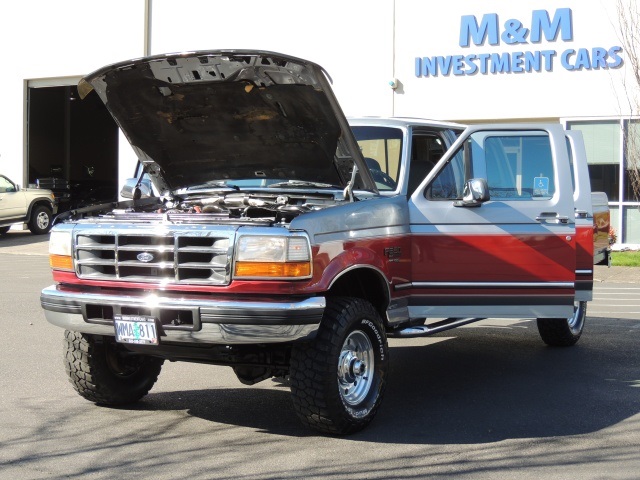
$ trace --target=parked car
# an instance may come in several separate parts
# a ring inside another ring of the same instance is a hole
[[[52,225],[52,219],[57,210],[54,195],[51,190],[35,188],[22,188],[4,175],[0,175],[0,235],[6,234],[13,223],[26,223],[33,234],[43,234],[48,232]]]

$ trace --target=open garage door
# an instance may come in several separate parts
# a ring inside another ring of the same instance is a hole
[[[81,101],[78,95],[77,88],[72,86],[28,87],[28,137],[27,144],[28,184],[38,184],[43,188],[50,188],[54,190],[59,201],[59,211],[105,201],[117,200],[118,174],[118,127],[97,95],[93,94]]]

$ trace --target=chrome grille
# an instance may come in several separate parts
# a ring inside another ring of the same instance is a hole
[[[74,236],[74,257],[76,273],[80,278],[95,280],[121,280],[133,282],[222,285],[227,285],[230,281],[230,270],[235,229],[216,231],[194,229],[187,227],[174,227],[157,231],[144,229],[107,231],[97,228],[78,231]]]

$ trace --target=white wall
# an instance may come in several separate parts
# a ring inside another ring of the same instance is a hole
[[[2,107],[0,111],[0,170],[22,185],[25,180],[24,165],[27,161],[23,157],[26,138],[26,84],[29,79],[42,79],[37,83],[46,85],[49,78],[59,78],[51,84],[59,84],[61,77],[82,76],[106,64],[129,58],[142,56],[144,52],[144,0],[110,0],[106,2],[91,2],[75,0],[56,1],[46,0],[21,0],[10,2],[4,2],[0,8],[0,37],[1,59],[0,90],[2,94]]]
[[[153,23],[151,49],[154,54],[188,50],[225,49],[256,49],[273,51],[303,58],[321,64],[333,79],[333,88],[345,113],[352,115],[391,115],[393,96],[388,83],[393,77],[393,0],[327,0],[313,3],[297,0],[280,0],[276,1],[250,0],[231,2],[200,0],[180,0],[179,4],[173,0],[154,0],[152,12]]]
[[[621,44],[616,28],[617,21],[616,0],[523,0],[516,2],[501,0],[447,0],[446,5],[410,0],[327,0],[316,5],[296,0],[225,2],[201,0],[181,0],[177,9],[175,0],[153,0],[152,53],[186,50],[228,48],[250,48],[278,51],[315,61],[326,68],[334,80],[334,89],[343,108],[348,115],[395,115],[460,120],[615,116],[628,113],[628,106],[621,100],[620,77],[628,73],[627,68],[568,71],[561,66],[560,54],[567,49],[610,48]],[[498,13],[501,34],[504,22],[513,19],[521,20],[523,28],[531,28],[532,10],[547,10],[552,18],[557,8],[571,8],[573,37],[570,41],[548,41],[544,36],[540,43],[486,45],[459,47],[461,16],[474,14],[480,21],[485,13]],[[513,52],[529,50],[554,50],[553,72],[478,74],[470,76],[415,77],[415,57],[478,53]],[[402,86],[394,94],[387,83],[396,76]]]
[[[396,0],[396,74],[404,84],[404,94],[396,97],[396,115],[423,116],[440,119],[483,119],[579,116],[604,116],[628,114],[627,106],[617,98],[621,75],[630,73],[627,68],[569,71],[562,67],[560,56],[564,50],[586,48],[591,52],[594,47],[610,48],[621,44],[614,26],[617,22],[616,0],[522,0],[517,2],[500,0],[486,0],[474,2],[463,0],[448,0],[445,8],[435,8],[431,2],[414,2],[410,0]],[[495,46],[487,44],[476,46],[472,41],[467,48],[459,46],[462,15],[474,15],[480,22],[484,14],[498,13],[501,34],[506,21],[516,19],[530,30],[533,10],[547,10],[552,18],[557,8],[570,8],[573,21],[573,39],[569,41],[547,41],[543,35],[541,43],[519,43],[510,45],[500,38],[500,44]],[[553,49],[558,54],[553,60],[553,72],[506,73],[417,77],[415,73],[415,57],[532,51]]]

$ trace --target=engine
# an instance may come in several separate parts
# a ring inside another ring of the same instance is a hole
[[[306,195],[300,194],[288,195],[282,194],[233,192],[224,194],[200,194],[176,197],[165,197],[122,202],[107,210],[98,211],[91,209],[75,212],[74,219],[91,216],[93,221],[104,220],[114,222],[142,222],[165,221],[172,223],[234,223],[262,225],[288,224],[299,215],[331,206],[341,202],[332,195]]]

